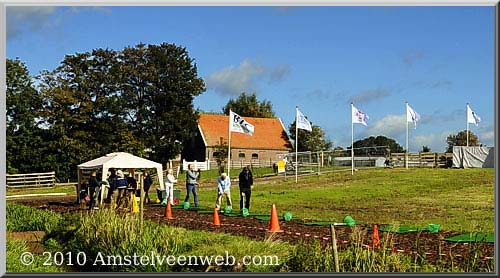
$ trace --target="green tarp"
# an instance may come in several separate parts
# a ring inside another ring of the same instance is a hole
[[[343,226],[348,224],[346,223],[328,222],[321,221],[317,221],[315,222],[305,222],[302,224],[309,226],[328,226],[332,224],[336,226],[342,225]]]
[[[270,221],[271,217],[270,215],[262,215],[258,216],[253,217],[258,220],[265,221]],[[282,221],[287,221],[284,216],[282,216],[278,217],[279,220]],[[292,217],[289,221],[294,220],[300,220],[300,218],[296,218]]]
[[[422,231],[428,231],[428,228],[424,228],[405,226],[399,226],[396,231],[395,227],[391,226],[381,226],[379,229],[379,231],[391,232],[402,233],[406,233]],[[370,229],[373,230],[373,228]]]
[[[445,239],[445,241],[458,242],[483,242],[494,243],[494,235],[490,234],[476,233],[469,233],[471,234],[466,234],[458,235],[448,238]]]

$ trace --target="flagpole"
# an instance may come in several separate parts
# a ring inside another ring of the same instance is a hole
[[[409,134],[408,129],[408,102],[406,102],[406,151],[405,164],[405,168],[408,169],[408,158],[409,154],[408,145],[408,138]]]
[[[351,103],[351,133],[352,137],[351,144],[351,175],[355,174],[354,173],[354,150],[353,152],[354,146],[353,147],[354,140],[354,124],[352,118],[352,112],[354,108],[353,107],[353,103]]]
[[[296,155],[295,178],[295,182],[298,183],[298,106],[296,106],[296,122],[295,120],[296,126],[296,134],[295,139],[296,151]]]
[[[469,103],[467,103],[466,112],[466,123],[467,121],[466,128],[466,145],[468,148],[469,144],[469,122],[468,118],[469,112],[468,114],[469,108]]]
[[[230,174],[230,158],[231,140],[231,108],[229,112],[229,117],[228,136],[228,166],[227,175],[229,178]]]

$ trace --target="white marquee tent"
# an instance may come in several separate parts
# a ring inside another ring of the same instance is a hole
[[[102,181],[106,181],[108,171],[110,168],[119,169],[128,169],[132,168],[137,169],[149,169],[153,168],[157,170],[158,175],[159,183],[162,188],[163,184],[163,168],[161,164],[156,162],[139,157],[128,153],[122,152],[114,152],[106,155],[78,165],[78,188],[81,188],[81,180],[82,170],[95,169],[102,169]],[[101,193],[104,193],[104,185],[101,190]]]

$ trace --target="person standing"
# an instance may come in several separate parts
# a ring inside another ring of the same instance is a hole
[[[230,193],[230,188],[231,184],[230,179],[231,178],[227,177],[226,173],[222,173],[218,179],[218,196],[216,202],[216,209],[219,210],[221,206],[221,201],[224,196],[226,196],[227,204],[232,210],[232,203]]]
[[[128,185],[128,183],[122,171],[120,170],[119,170],[116,172],[117,176],[114,180],[113,185],[113,186],[118,192],[118,194],[116,200],[116,209],[120,208],[121,203],[122,199],[126,198],[126,193]]]
[[[162,205],[166,205],[169,197],[170,199],[170,203],[173,207],[174,204],[173,195],[173,189],[174,183],[178,182],[177,181],[173,174],[173,170],[172,169],[168,169],[165,184],[165,197],[163,200]]]
[[[249,210],[250,204],[251,193],[253,185],[253,175],[248,165],[242,169],[242,170],[239,175],[239,179],[240,199],[240,211],[244,209],[245,207],[248,211]]]
[[[148,204],[150,203],[149,190],[153,182],[151,177],[148,171],[144,171],[144,189],[145,199],[144,199],[146,204]]]
[[[107,196],[105,200],[105,203],[110,203],[111,201],[111,199],[115,189],[114,186],[114,180],[116,179],[117,175],[116,176],[116,171],[114,168],[110,168],[109,171],[110,171],[110,175],[108,179],[109,188],[108,189]]]
[[[91,175],[89,179],[89,195],[90,199],[89,204],[89,210],[94,209],[98,209],[97,205],[96,207],[95,205],[95,201],[99,199],[100,189],[100,184],[97,179],[96,176],[96,171],[92,171]]]
[[[195,208],[199,206],[197,193],[196,190],[197,181],[201,171],[199,168],[196,174],[193,170],[193,165],[189,163],[188,168],[188,169],[186,173],[186,186],[187,194],[185,199],[184,202],[189,202],[191,192],[192,193],[194,198]]]

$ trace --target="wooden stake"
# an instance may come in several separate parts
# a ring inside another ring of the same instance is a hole
[[[335,233],[335,229],[333,224],[330,224],[332,239],[332,248],[334,257],[335,265],[336,272],[340,272],[339,265],[339,261],[338,254],[336,237]]]
[[[144,200],[144,187],[143,189],[144,183],[144,177],[141,173],[141,184],[140,197],[140,234],[142,234],[143,228],[144,206],[143,204]],[[163,173],[158,173],[158,175],[161,175]]]

